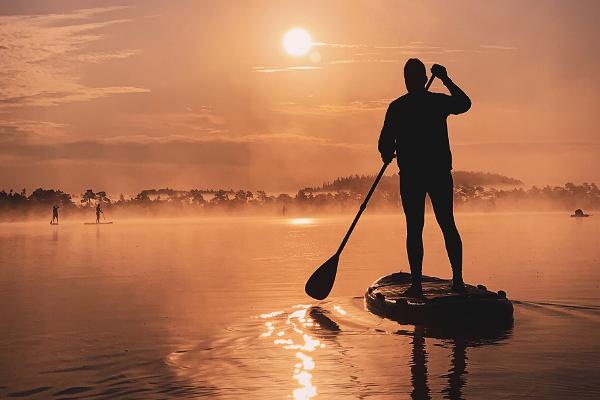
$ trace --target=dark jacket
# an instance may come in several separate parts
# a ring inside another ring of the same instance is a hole
[[[452,169],[452,157],[449,144],[447,118],[449,114],[461,114],[470,109],[471,102],[467,95],[448,78],[445,83],[451,94],[433,93],[427,91],[408,93],[392,102],[389,106],[385,117],[385,121],[379,139],[378,148],[384,159],[396,152],[398,165],[401,171],[423,173],[433,171],[448,170]]]

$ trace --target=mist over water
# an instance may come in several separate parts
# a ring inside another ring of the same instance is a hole
[[[33,222],[0,224],[0,331],[0,397],[43,398],[135,398],[146,399],[179,397],[332,399],[337,398],[597,398],[600,394],[598,379],[600,303],[600,221],[595,217],[574,220],[565,213],[460,213],[456,217],[465,247],[464,275],[469,284],[483,283],[491,290],[504,289],[515,303],[515,327],[491,339],[441,338],[413,326],[404,326],[366,313],[361,300],[367,286],[380,276],[408,268],[404,243],[404,218],[399,214],[367,215],[361,220],[341,258],[337,281],[329,300],[318,303],[304,295],[304,283],[313,270],[333,253],[351,221],[348,216],[318,217],[216,217],[192,219],[144,219],[116,220],[114,225],[87,226],[78,221],[65,221],[56,227]],[[426,217],[424,274],[444,277],[451,276],[442,237],[431,214]]]

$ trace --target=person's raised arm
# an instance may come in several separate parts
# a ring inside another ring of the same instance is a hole
[[[384,124],[379,137],[378,145],[378,149],[381,155],[381,157],[384,163],[389,164],[393,160],[395,148],[395,140],[392,119],[392,115],[391,106],[390,104],[386,113]]]
[[[441,80],[444,85],[446,86],[450,93],[447,104],[448,108],[448,113],[455,114],[460,114],[469,110],[471,106],[471,101],[467,95],[450,79],[444,66],[438,64],[434,64],[431,69],[432,74]]]

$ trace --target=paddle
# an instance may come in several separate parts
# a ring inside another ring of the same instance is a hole
[[[368,203],[372,195],[384,173],[389,163],[384,163],[380,171],[371,187],[351,225],[340,245],[336,253],[318,268],[311,276],[306,283],[305,288],[305,292],[310,296],[318,300],[323,300],[328,296],[333,286],[335,279],[340,256],[350,236]],[[427,91],[431,85],[436,76],[432,75],[426,85],[425,90]]]
[[[425,91],[429,91],[428,90],[432,83],[435,77],[433,74],[432,74],[425,87]]]
[[[325,299],[332,289],[335,279],[340,255],[344,248],[349,238],[373,193],[384,173],[389,163],[384,163],[360,208],[351,225],[340,245],[336,253],[318,268],[311,276],[308,280],[305,286],[305,292],[310,296],[316,299],[321,300]]]

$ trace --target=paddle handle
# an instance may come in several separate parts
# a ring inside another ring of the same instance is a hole
[[[428,90],[430,87],[432,83],[435,78],[436,77],[432,74],[425,87],[425,91],[429,91]]]
[[[338,249],[336,254],[339,255],[343,250],[356,225],[367,205],[371,197],[383,175],[389,163],[384,163],[363,202],[360,207],[358,212],[345,236]]]

